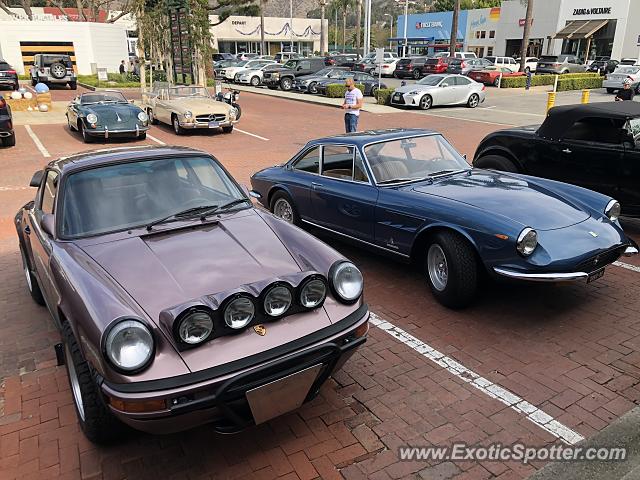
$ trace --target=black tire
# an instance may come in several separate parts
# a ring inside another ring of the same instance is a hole
[[[67,74],[66,70],[66,66],[61,63],[57,62],[52,64],[51,64],[49,68],[49,72],[52,77],[59,80],[64,78]]]
[[[37,280],[36,276],[32,272],[26,257],[26,254],[21,244],[20,250],[23,266],[23,271],[24,271],[28,289],[31,296],[35,303],[42,306],[46,306],[45,301]]]
[[[413,78],[417,80],[421,78],[421,73],[418,69],[414,69],[413,72]]]
[[[183,128],[179,125],[179,121],[177,116],[176,115],[172,115],[172,124],[174,131],[175,135],[183,135],[185,132]]]
[[[317,82],[311,82],[308,87],[308,92],[312,94],[316,94],[318,93],[317,86]]]
[[[155,117],[151,108],[150,107],[147,111],[148,118],[151,125],[156,125],[159,123],[157,119]]]
[[[500,78],[499,76],[497,77],[496,78],[493,83],[493,86],[498,87],[500,84]]]
[[[88,144],[93,142],[93,140],[90,135],[87,134],[85,130],[84,125],[82,121],[78,121],[78,131],[80,134],[84,143]]]
[[[223,133],[228,134],[233,132],[234,126],[232,125],[230,126],[226,126],[222,127],[222,129]]]
[[[255,87],[259,86],[261,82],[259,77],[257,76],[253,76],[250,80],[250,85],[254,87]]]
[[[294,203],[289,194],[281,190],[275,193],[271,199],[269,207],[270,211],[276,216],[286,221],[295,225],[300,225],[300,218]],[[285,202],[289,204],[290,210],[290,216],[285,216],[280,214],[280,212],[276,212],[280,202]]]
[[[516,165],[509,158],[498,155],[492,155],[481,156],[477,161],[474,162],[474,167],[482,169],[491,169],[503,171],[508,172],[517,173],[518,169]]]
[[[146,132],[143,132],[138,135],[137,140],[144,141],[142,140],[146,140],[147,134]]]
[[[372,86],[371,92],[371,96],[375,98],[377,95],[378,87],[376,86]]]
[[[608,94],[612,94],[615,93],[615,89],[609,88],[607,88],[606,91]]]
[[[276,90],[279,88],[276,86],[268,86],[268,89],[272,90]]]
[[[77,90],[77,82],[73,81],[75,82],[69,82],[69,86],[71,90]]]
[[[236,103],[233,103],[232,106],[233,107],[237,110],[236,119],[237,120],[239,120],[241,118],[242,114],[242,109],[240,105]]]
[[[292,80],[288,77],[284,77],[286,78],[281,79],[280,84],[281,89],[284,91],[290,91],[292,87]]]
[[[12,133],[10,136],[1,138],[3,147],[12,147],[16,145],[16,140],[15,133]]]
[[[65,321],[62,326],[62,333],[65,356],[65,360],[70,386],[79,423],[82,430],[86,437],[91,441],[98,444],[106,444],[114,442],[123,438],[128,430],[111,412],[105,403],[104,398],[97,384],[94,371],[84,358],[69,323]]]
[[[423,110],[427,110],[431,108],[432,104],[432,97],[427,94],[420,98],[419,103],[419,108]]]
[[[467,106],[470,108],[475,108],[479,105],[480,101],[479,99],[479,95],[475,93],[473,93],[469,98],[467,102]]]
[[[425,276],[433,294],[440,303],[448,308],[459,309],[466,307],[474,300],[478,286],[478,262],[474,251],[467,241],[455,232],[445,231],[435,234],[431,242],[427,245],[424,263]],[[436,262],[440,254],[443,254],[444,262]],[[444,275],[439,275],[439,271],[445,271]],[[433,252],[434,258],[430,257]]]

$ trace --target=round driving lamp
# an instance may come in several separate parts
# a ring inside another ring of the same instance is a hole
[[[186,314],[178,325],[177,332],[180,340],[185,343],[191,345],[197,345],[207,340],[213,331],[214,326],[212,317],[205,311],[199,310],[194,310]]]
[[[299,300],[301,305],[305,308],[311,309],[320,306],[326,298],[326,287],[325,282],[317,278],[313,278],[304,283],[300,291],[300,296]]]
[[[615,200],[611,200],[607,205],[605,209],[605,214],[611,222],[617,221],[619,217],[621,212],[621,206],[619,202]]]
[[[87,122],[92,125],[93,125],[97,124],[98,120],[98,116],[92,113],[91,113],[86,116],[86,118]]]
[[[183,115],[185,119],[189,120],[190,119],[194,116],[193,115],[191,111],[185,111]]]
[[[359,269],[352,262],[341,262],[333,265],[330,271],[330,276],[333,289],[340,300],[345,303],[354,303],[361,296],[363,289],[363,277]]]
[[[272,317],[278,317],[284,314],[290,307],[292,303],[292,293],[288,287],[281,285],[276,285],[269,289],[264,298],[263,306],[266,314]]]
[[[142,112],[139,112],[137,116],[138,120],[144,123],[148,121],[148,117],[146,113],[141,111]]]
[[[527,226],[520,234],[517,239],[517,250],[521,255],[526,256],[531,255],[537,246],[537,232],[531,228]]]
[[[147,327],[140,321],[132,319],[126,319],[115,324],[108,332],[105,342],[105,350],[107,357],[114,367],[124,372],[132,372],[139,371],[149,363],[152,357],[154,350],[154,342],[151,333]]]
[[[239,296],[230,301],[224,310],[224,319],[225,323],[229,328],[236,329],[240,329],[245,327],[253,320],[255,313],[255,307],[251,299],[245,296]]]

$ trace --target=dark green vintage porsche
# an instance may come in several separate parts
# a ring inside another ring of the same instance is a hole
[[[146,138],[146,132],[149,128],[147,115],[142,109],[128,101],[121,92],[114,90],[106,90],[102,91],[88,92],[75,98],[68,106],[66,116],[70,130],[75,130],[79,132],[85,143],[89,143],[95,139],[126,138],[136,138],[141,140]]]

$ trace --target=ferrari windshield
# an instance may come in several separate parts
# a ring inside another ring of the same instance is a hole
[[[181,86],[179,87],[173,87],[168,90],[169,95],[169,99],[190,98],[211,98],[207,89],[203,87],[191,86]]]
[[[81,104],[83,105],[105,103],[127,103],[127,101],[123,94],[119,92],[108,92],[104,92],[83,94],[81,97]]]
[[[377,184],[416,181],[446,175],[470,169],[470,167],[466,161],[441,135],[429,135],[425,136],[406,138],[371,144],[365,147],[365,154],[375,178]]]
[[[186,156],[116,164],[79,171],[70,175],[65,182],[63,191],[60,226],[63,237],[74,238],[109,233],[142,226],[187,210],[197,211],[200,207],[205,208],[225,205],[236,200],[246,199],[236,184],[213,158],[203,156]]]
[[[446,77],[442,75],[430,75],[425,77],[424,77],[416,83],[420,85],[435,86],[436,86]]]

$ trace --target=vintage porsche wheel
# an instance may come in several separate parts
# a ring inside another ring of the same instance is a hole
[[[179,121],[177,116],[173,114],[172,120],[172,124],[176,135],[183,135],[184,133],[184,129],[179,125]]]
[[[468,100],[467,105],[470,108],[476,108],[479,104],[480,103],[478,94],[475,94],[475,93],[471,95]]]
[[[82,121],[78,121],[78,130],[82,137],[84,143],[92,143],[92,139],[90,135],[88,134],[87,134],[86,130]]]
[[[435,235],[432,242],[428,245],[426,255],[424,268],[428,283],[433,294],[440,303],[447,307],[455,309],[467,307],[473,300],[477,291],[478,275],[478,267],[475,255],[471,247],[464,239],[454,232],[440,232]]]
[[[285,191],[277,191],[271,200],[270,209],[273,214],[291,224],[299,224],[299,218],[293,202],[290,196]]]
[[[44,306],[45,302],[44,298],[39,286],[37,279],[30,269],[27,261],[25,253],[21,245],[20,249],[25,277],[28,289],[31,296],[34,301],[39,305]]]
[[[423,110],[427,110],[431,108],[433,101],[431,96],[427,94],[420,98],[419,103],[419,108]]]
[[[109,443],[121,439],[127,431],[126,427],[113,415],[105,403],[102,393],[96,382],[95,373],[84,357],[75,338],[69,322],[64,322],[62,329],[65,357],[65,361],[75,408],[81,428],[88,439],[93,442],[100,444]]]
[[[487,155],[479,158],[474,164],[475,168],[500,170],[501,171],[516,173],[518,172],[516,165],[509,159],[505,157],[498,155]]]

